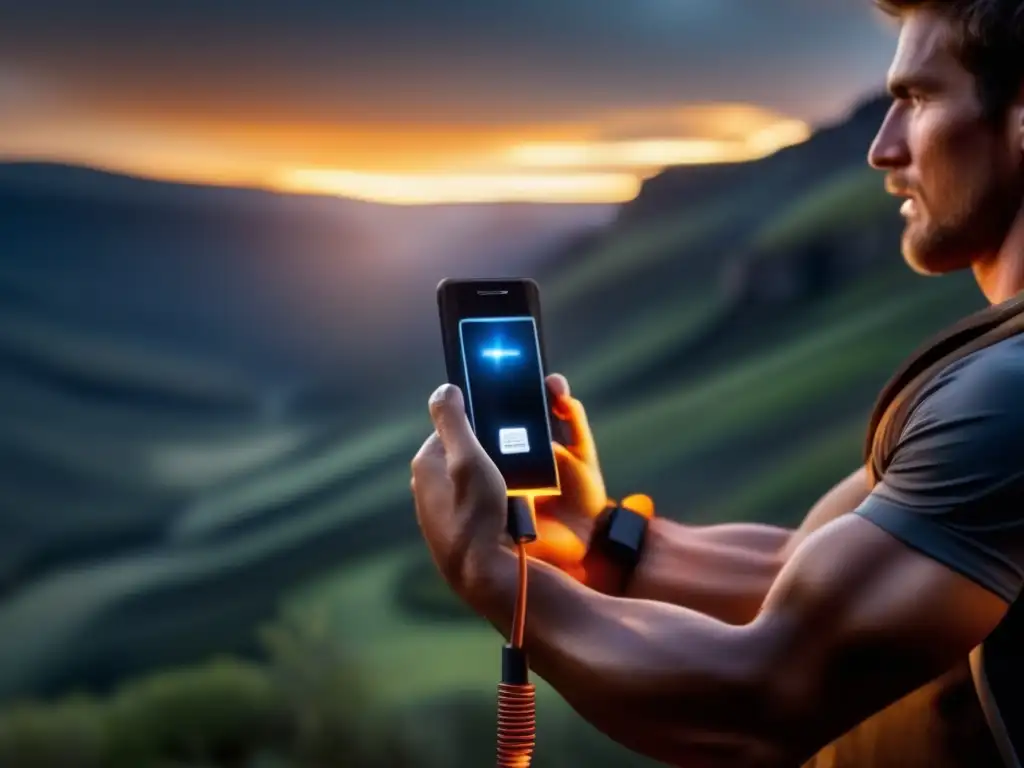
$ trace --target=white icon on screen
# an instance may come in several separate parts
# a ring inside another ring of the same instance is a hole
[[[500,449],[502,454],[513,454],[528,453],[530,450],[527,429],[522,427],[508,427],[499,430],[499,441]]]
[[[500,361],[507,358],[516,358],[520,357],[520,350],[504,348],[500,345],[501,344],[486,348],[481,351],[482,356],[496,362]]]

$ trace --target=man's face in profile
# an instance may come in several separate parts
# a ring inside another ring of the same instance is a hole
[[[895,100],[871,148],[868,159],[874,167],[888,171],[886,186],[889,192],[907,198],[901,210],[906,222],[902,245],[905,259],[911,267],[922,274],[939,274],[961,269],[999,251],[1024,197],[1020,131],[1015,109],[994,119],[984,111],[974,76],[958,60],[952,24],[936,10],[920,9],[909,12],[903,20],[897,51],[890,69],[889,86]]]

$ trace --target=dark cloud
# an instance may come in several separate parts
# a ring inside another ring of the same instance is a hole
[[[814,119],[831,114],[883,80],[892,38],[871,10],[869,0],[628,0],[248,0],[176,0],[165,2],[54,0],[4,2],[0,6],[0,72],[49,90],[80,109],[166,112],[169,108],[258,118],[284,114],[307,120],[411,119],[429,111],[445,120],[561,119],[616,107],[656,106],[691,101],[752,101]]]

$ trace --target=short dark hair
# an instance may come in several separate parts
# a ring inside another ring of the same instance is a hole
[[[875,0],[875,5],[888,15],[899,18],[912,11],[923,9],[933,10],[945,16],[953,25],[955,51],[962,64],[975,78],[979,99],[985,112],[992,117],[1001,117],[1018,96],[1024,83],[1024,0]]]

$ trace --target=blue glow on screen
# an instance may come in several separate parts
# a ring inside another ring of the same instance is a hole
[[[500,468],[510,490],[543,489],[557,487],[557,471],[552,450],[547,395],[536,323],[532,316],[462,318],[459,331],[466,386],[467,411],[474,430],[483,447]]]

